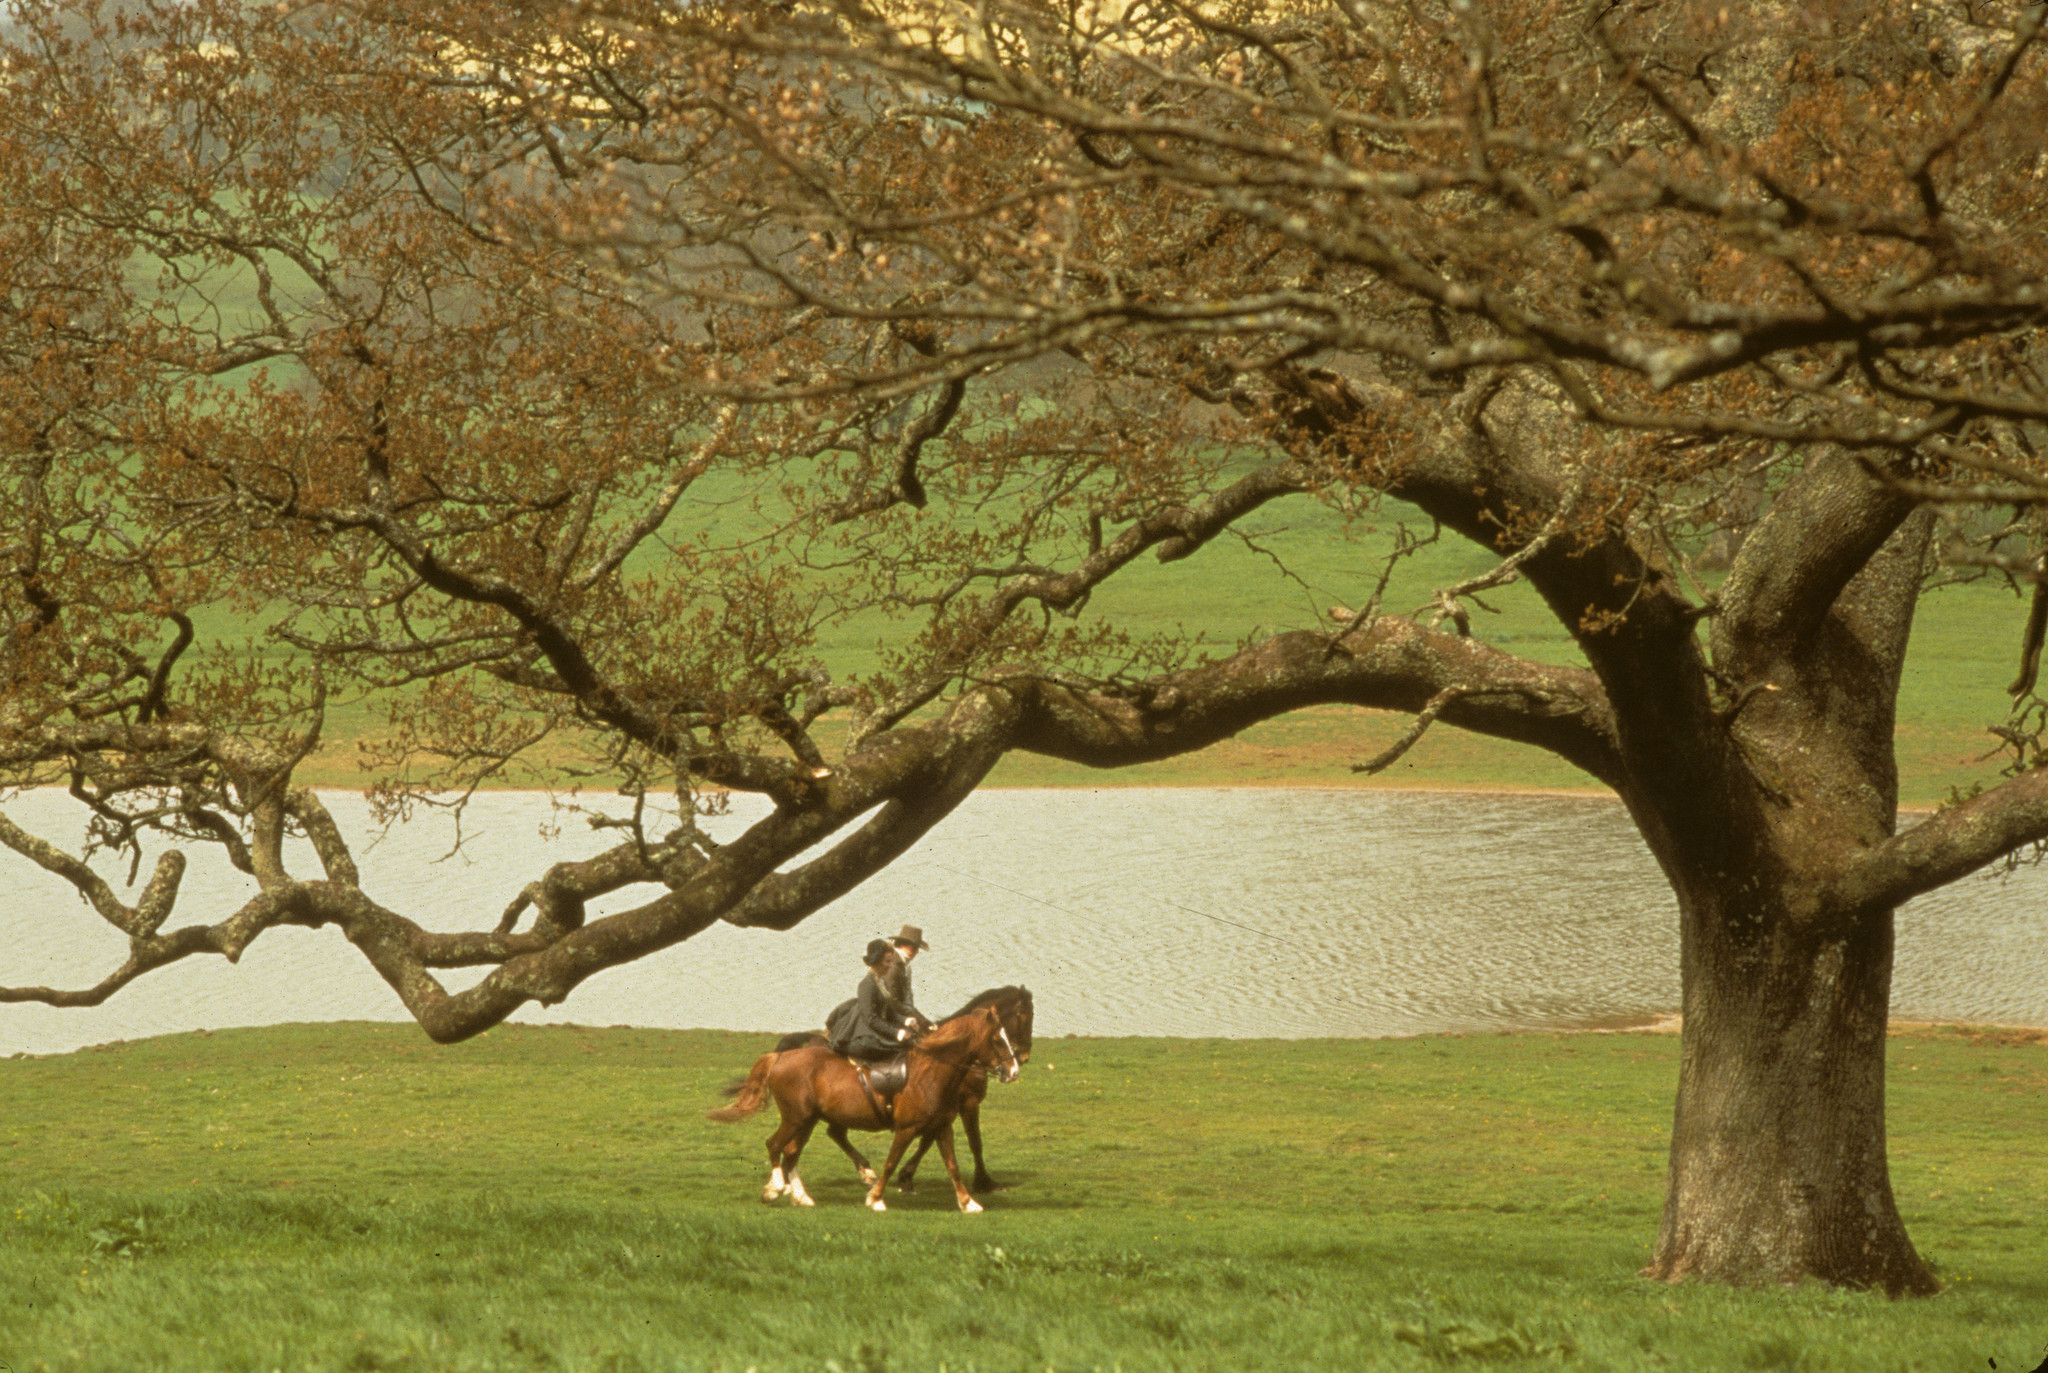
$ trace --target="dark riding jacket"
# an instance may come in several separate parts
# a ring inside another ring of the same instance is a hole
[[[827,1032],[834,1050],[859,1059],[887,1058],[903,1051],[909,1040],[898,1037],[909,1022],[921,1026],[927,1023],[912,1001],[910,969],[898,953],[891,948],[861,982],[855,998],[835,1008],[827,1020]]]

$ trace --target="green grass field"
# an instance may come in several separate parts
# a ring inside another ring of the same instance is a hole
[[[768,1036],[508,1025],[468,1044],[439,1049],[405,1026],[338,1024],[186,1035],[0,1065],[0,1360],[11,1373],[47,1370],[897,1370],[1174,1370],[1440,1368],[1973,1370],[2030,1368],[2048,1345],[2048,1049],[2029,1036],[1920,1031],[1892,1040],[1891,1151],[1902,1212],[1949,1287],[1935,1299],[1901,1303],[1814,1287],[1749,1291],[1656,1285],[1637,1277],[1658,1221],[1677,1041],[1656,1035],[1529,1035],[1375,1041],[1041,1040],[1022,1080],[995,1092],[984,1115],[997,1191],[983,1216],[960,1216],[933,1158],[918,1193],[877,1216],[860,1208],[853,1170],[820,1135],[805,1158],[815,1211],[760,1204],[769,1116],[718,1126],[701,1115]]]

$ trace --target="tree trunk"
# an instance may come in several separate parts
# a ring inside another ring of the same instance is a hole
[[[1888,1181],[1884,1073],[1893,941],[1892,911],[1881,909],[1794,918],[1783,909],[1728,909],[1715,900],[1689,899],[1681,892],[1684,1036],[1664,1217],[1648,1277],[1749,1283],[1813,1279],[1900,1296],[1932,1293],[1939,1285],[1906,1234]]]

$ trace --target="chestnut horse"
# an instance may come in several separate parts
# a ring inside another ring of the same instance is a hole
[[[1034,1014],[1032,992],[1022,985],[993,988],[978,994],[956,1013],[956,1017],[989,1005],[997,1010],[1020,1067],[1031,1057]],[[969,1189],[977,1194],[1000,1189],[986,1168],[978,1111],[988,1092],[987,1070],[977,1067],[971,1070],[961,1092],[959,1118],[974,1157],[975,1173]],[[864,1183],[872,1184],[875,1174],[867,1158],[852,1144],[846,1126],[831,1124],[827,1128],[828,1136],[854,1163]],[[915,1191],[915,1173],[933,1140],[921,1137],[894,1179],[899,1192]],[[816,1032],[798,1032],[783,1036],[776,1046],[779,1051],[829,1043],[827,1037]]]
[[[1033,1008],[1031,991],[1021,986],[1005,987],[980,993],[956,1014],[964,1014],[985,1005],[995,1006],[1002,1019],[1020,1067],[1031,1059]],[[974,1158],[975,1168],[971,1189],[978,1194],[999,1189],[985,1167],[978,1109],[988,1093],[988,1076],[985,1070],[972,1071],[962,1089],[959,1119]],[[895,1181],[899,1191],[913,1191],[916,1169],[931,1145],[929,1140],[920,1140]],[[863,1162],[843,1140],[843,1131],[835,1137],[859,1164]]]
[[[909,1050],[908,1077],[887,1117],[879,1112],[852,1063],[826,1045],[811,1043],[762,1055],[738,1090],[733,1105],[707,1113],[712,1120],[734,1122],[755,1113],[773,1096],[783,1118],[766,1143],[772,1172],[761,1196],[765,1203],[787,1194],[796,1206],[814,1205],[797,1175],[801,1152],[818,1123],[825,1120],[870,1183],[864,1203],[876,1211],[887,1210],[881,1194],[890,1174],[914,1139],[936,1139],[962,1212],[982,1210],[960,1178],[951,1130],[968,1077],[976,1070],[996,1070],[1005,1081],[1014,1081],[1020,1067],[998,1010],[984,1006],[942,1022]],[[846,1129],[893,1130],[893,1142],[882,1171],[875,1173],[843,1137]]]

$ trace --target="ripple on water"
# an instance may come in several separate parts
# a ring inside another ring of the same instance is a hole
[[[1276,789],[1110,789],[982,791],[890,869],[786,935],[719,926],[677,948],[589,980],[563,1008],[522,1010],[520,1020],[779,1031],[814,1025],[856,986],[866,939],[918,923],[935,947],[915,965],[921,1005],[939,1013],[983,987],[1023,981],[1037,993],[1041,1033],[1097,1035],[1368,1036],[1607,1023],[1674,1010],[1679,1002],[1673,898],[1617,801],[1597,797]],[[279,1021],[405,1018],[390,992],[334,931],[277,930],[257,942],[238,966],[197,958],[149,977],[95,1011],[0,1005],[0,1052],[51,1052],[116,1038]],[[1902,1017],[2048,1023],[2048,887],[2033,869],[2006,883],[1972,879],[1908,907],[1900,916],[1894,1003]],[[606,838],[573,821],[550,839],[546,801],[530,795],[481,796],[465,824],[470,847],[448,858],[452,829],[436,815],[391,832],[361,855],[367,889],[379,900],[435,929],[489,924],[543,861],[587,856]],[[123,940],[87,914],[65,885],[9,854],[0,854],[9,889],[0,982],[88,986],[120,961]],[[247,897],[248,883],[223,865],[194,861],[181,920],[215,917]],[[76,811],[62,794],[30,794],[6,808],[26,826],[63,839]],[[366,822],[357,797],[328,798],[352,834]],[[714,823],[736,831],[747,812]],[[451,986],[483,975],[450,973]]]

